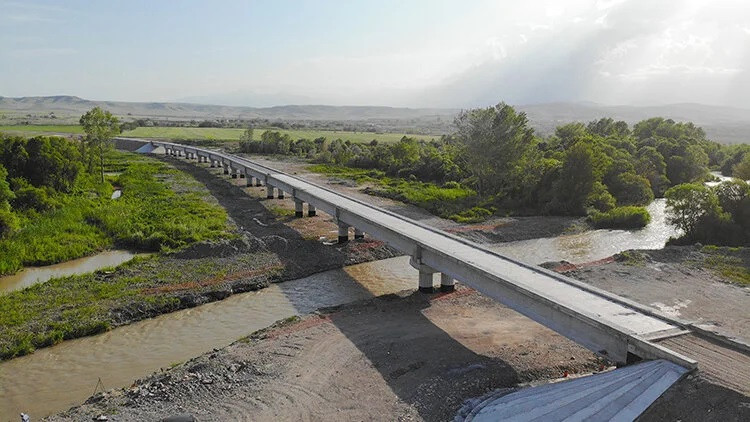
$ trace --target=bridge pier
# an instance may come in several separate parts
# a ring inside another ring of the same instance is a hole
[[[452,277],[445,273],[441,273],[441,278],[440,291],[443,292],[451,292],[455,291],[455,281]]]
[[[284,193],[285,192],[281,189],[279,188],[277,189],[278,193],[277,198],[279,199],[283,199],[285,198]]]
[[[223,173],[224,175],[228,175],[229,173],[229,167],[226,163],[222,162],[221,164],[223,168]]]
[[[309,203],[308,204],[308,217],[312,217],[316,216],[316,210],[315,206]]]
[[[355,228],[354,237],[354,239],[363,239],[365,235],[363,231],[357,228]]]
[[[231,178],[234,179],[238,178],[238,169],[236,169],[230,166],[230,170]]]
[[[303,212],[303,206],[304,202],[296,198],[294,198],[295,206],[295,217],[299,218],[303,217],[304,213]]]
[[[247,177],[246,175],[246,187],[252,187],[253,185],[253,177],[248,175]]]
[[[340,221],[338,223],[338,243],[344,243],[348,242],[348,239],[349,225],[346,224]]]
[[[266,184],[267,190],[267,194],[266,198],[269,199],[273,199],[274,197],[274,188],[272,185],[268,184]]]
[[[210,168],[215,168],[216,166],[216,161],[212,159],[210,161]]]
[[[262,182],[260,178],[256,178],[255,185],[256,187],[260,187],[262,186]]]
[[[419,270],[419,292],[424,293],[434,293],[433,280],[433,272],[426,271],[422,270]]]

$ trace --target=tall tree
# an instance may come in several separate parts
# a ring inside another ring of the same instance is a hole
[[[86,134],[86,141],[91,151],[97,152],[99,156],[100,166],[101,181],[104,182],[104,153],[110,147],[112,138],[116,135],[120,133],[119,120],[108,111],[104,110],[97,106],[92,109],[83,115],[79,121]]]
[[[517,113],[511,106],[501,103],[494,107],[465,111],[456,116],[455,123],[458,129],[456,137],[462,149],[460,156],[463,167],[474,177],[479,195],[494,194],[517,185],[522,173],[521,160],[531,146],[534,137],[532,128],[528,126],[528,122],[525,112]]]

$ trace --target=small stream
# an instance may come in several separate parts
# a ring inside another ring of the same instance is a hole
[[[102,268],[117,266],[132,259],[138,254],[125,250],[109,250],[93,255],[48,266],[34,267],[28,267],[15,274],[0,277],[0,294],[25,288],[34,284],[45,282],[53,278],[63,277],[92,272]]]

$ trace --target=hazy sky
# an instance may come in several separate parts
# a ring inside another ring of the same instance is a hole
[[[198,100],[203,102],[262,106],[288,103],[462,107],[493,104],[502,101],[519,104],[559,101],[592,101],[610,104],[657,104],[689,102],[750,107],[750,1],[722,1],[674,0],[442,1],[432,0],[318,1],[8,1],[0,0],[0,96],[14,96],[71,94],[90,99],[138,101]]]

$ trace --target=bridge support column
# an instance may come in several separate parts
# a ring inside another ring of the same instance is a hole
[[[210,166],[211,168],[215,168],[216,166],[216,161],[212,159],[210,161]]]
[[[410,265],[419,271],[419,291],[423,293],[434,293],[433,280],[433,274],[437,272],[436,270],[428,266],[421,263],[421,253],[418,247],[415,255],[411,257],[410,261]]]
[[[342,222],[338,222],[338,243],[344,243],[348,242],[348,239],[349,225],[346,224]]]
[[[223,172],[224,175],[228,175],[229,173],[229,166],[222,162]]]
[[[354,239],[363,239],[365,235],[363,231],[357,228],[355,228],[354,237]]]
[[[452,277],[447,274],[443,273],[441,273],[441,280],[440,291],[443,292],[453,292],[455,289],[455,281]]]
[[[262,186],[262,182],[260,178],[256,178],[255,186],[258,187]]]
[[[308,217],[312,217],[316,216],[316,208],[312,204],[308,203]]]
[[[279,199],[283,199],[285,198],[284,193],[284,191],[279,188],[278,190],[278,194],[277,198]]]
[[[303,201],[300,200],[296,198],[294,198],[295,206],[295,217],[299,218],[303,217],[304,213],[303,212]]]
[[[419,291],[423,293],[434,293],[433,280],[433,273],[428,271],[419,270]]]
[[[231,167],[230,168],[231,178],[234,179],[238,178],[238,170]]]
[[[267,199],[273,199],[274,197],[274,187],[270,185],[267,184]]]
[[[253,186],[253,177],[251,176],[246,176],[246,187],[249,187]]]
[[[165,148],[165,155],[169,155],[170,154],[170,150],[167,148]]]

